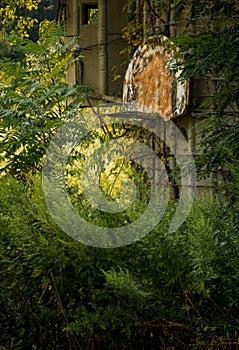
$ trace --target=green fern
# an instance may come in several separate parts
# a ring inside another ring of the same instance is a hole
[[[113,268],[111,268],[108,272],[101,270],[104,274],[106,281],[106,286],[113,290],[116,294],[118,294],[122,296],[126,296],[133,300],[138,299],[142,299],[146,298],[150,296],[150,293],[143,290],[139,282],[135,281],[131,275],[128,269],[123,270],[120,266],[118,272]]]
[[[1,79],[0,88],[0,129],[6,131],[1,140],[1,149],[3,162],[0,165],[3,171],[7,171],[15,175],[19,178],[24,178],[24,174],[41,170],[43,156],[47,146],[52,136],[60,125],[70,118],[91,94],[93,90],[84,86],[68,85],[65,80],[67,65],[73,52],[69,49],[74,46],[75,41],[65,44],[63,38],[63,30],[59,24],[54,22],[45,21],[41,23],[39,31],[39,40],[35,43],[27,39],[22,40],[20,45],[21,49],[24,53],[24,58],[19,62],[6,58],[0,60]],[[11,133],[6,132],[11,127]]]

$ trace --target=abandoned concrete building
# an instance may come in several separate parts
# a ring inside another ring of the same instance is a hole
[[[194,154],[198,153],[196,133],[204,127],[202,122],[205,118],[196,113],[196,106],[213,91],[215,82],[207,82],[196,76],[184,85],[178,85],[177,79],[171,80],[165,69],[165,63],[168,56],[158,45],[149,60],[150,63],[155,55],[152,67],[146,68],[143,74],[137,74],[133,68],[138,58],[134,56],[127,70],[127,65],[122,63],[127,61],[128,57],[121,53],[127,45],[122,36],[122,30],[127,24],[127,13],[123,10],[127,0],[66,0],[66,35],[69,39],[80,35],[80,50],[78,54],[83,56],[80,65],[71,68],[68,72],[68,82],[89,86],[95,89],[95,103],[123,101],[128,102],[134,100],[135,96],[130,95],[130,90],[134,84],[138,91],[143,90],[138,95],[138,100],[147,106],[153,107],[153,111],[162,114],[165,120],[172,119],[188,142]],[[143,16],[137,19],[143,23],[143,43],[147,42],[148,38],[152,37],[157,39],[158,34],[163,24],[166,37],[174,38],[183,30],[185,23],[184,19],[174,22],[172,12],[165,13],[165,18],[163,22],[155,17],[150,16],[150,10],[148,6],[154,0],[146,1],[136,0],[136,7],[140,3],[143,8]],[[168,104],[168,111],[163,115],[165,108],[157,99],[162,90],[155,93],[154,87],[158,79],[163,79],[165,100]],[[145,50],[150,51],[153,46],[140,47],[136,52],[136,56],[143,58]],[[120,67],[120,79],[114,79],[114,67]],[[210,187],[209,181],[196,183],[198,188]]]

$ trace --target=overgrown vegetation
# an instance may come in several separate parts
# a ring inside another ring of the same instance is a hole
[[[221,348],[234,349],[238,341],[238,316],[239,298],[238,287],[239,255],[239,242],[237,225],[238,213],[232,212],[230,208],[223,207],[213,198],[195,204],[193,210],[182,227],[175,234],[168,234],[168,227],[175,206],[171,204],[164,218],[153,232],[140,241],[130,246],[106,250],[84,246],[71,239],[57,228],[44,206],[40,190],[36,182],[34,192],[28,197],[23,186],[6,176],[1,182],[1,219],[0,322],[1,338],[0,345],[5,349],[131,349],[174,349],[210,349]]]
[[[24,177],[27,173],[39,171],[42,165],[42,159],[50,139],[59,126],[74,116],[80,107],[90,95],[92,91],[89,87],[67,84],[65,78],[66,70],[72,56],[72,47],[75,42],[64,43],[62,27],[54,22],[45,21],[41,23],[39,31],[39,39],[36,43],[26,39],[14,44],[22,54],[21,60],[15,60],[4,57],[0,63],[1,72],[0,97],[0,115],[1,119],[0,126],[0,132],[1,140],[0,153],[4,162],[4,172],[9,171],[20,178]]]
[[[41,186],[40,171],[42,167],[42,160],[52,136],[61,125],[80,112],[80,108],[92,92],[90,88],[68,85],[65,80],[65,72],[74,43],[65,44],[62,39],[63,33],[61,27],[55,23],[43,22],[40,27],[39,41],[35,43],[23,38],[27,24],[24,24],[18,35],[6,36],[4,49],[1,53],[0,116],[1,158],[0,197],[0,349],[28,350],[77,349],[236,349],[239,345],[238,335],[239,329],[238,315],[239,301],[238,279],[239,275],[238,196],[238,145],[237,130],[238,106],[237,63],[238,53],[236,49],[238,25],[232,18],[231,26],[221,27],[222,19],[227,21],[235,9],[234,2],[189,1],[188,24],[186,30],[176,42],[180,47],[184,63],[183,78],[199,73],[208,79],[212,79],[215,72],[219,78],[215,94],[204,102],[203,108],[211,111],[210,135],[206,134],[202,144],[204,151],[199,165],[210,172],[221,166],[227,166],[231,173],[226,183],[227,189],[226,203],[221,203],[216,195],[198,199],[184,224],[174,233],[169,234],[168,229],[177,203],[170,203],[164,217],[153,231],[143,239],[129,246],[111,249],[101,249],[85,246],[71,239],[57,227],[45,206]],[[129,172],[129,163],[119,160],[105,173],[101,185],[110,200],[119,197],[118,169],[133,178],[140,189],[136,212],[141,213],[147,205],[148,195],[148,178],[135,167]],[[74,187],[78,163],[85,155],[83,151],[79,156],[76,149],[71,155],[66,174],[72,201],[86,218],[89,213],[78,185]],[[143,39],[145,29],[139,21],[144,7],[136,8],[136,1],[128,1],[129,13],[128,41],[132,51]],[[169,10],[173,2],[154,1],[154,6],[147,0],[151,12],[161,24],[160,34],[169,34]],[[111,215],[100,216],[95,210],[92,220],[99,225],[116,226],[135,220],[135,212],[130,210],[122,216]],[[190,35],[195,18],[208,13],[220,19],[209,23],[209,27],[195,35]],[[111,130],[97,130],[85,138],[85,146],[93,145],[96,137],[105,140],[112,139],[113,125]],[[175,13],[178,17],[186,5],[184,1],[178,1]],[[122,127],[114,131],[118,137],[132,131]],[[19,1],[23,6],[35,6],[35,1]],[[11,6],[7,8],[9,19],[13,2],[9,2]],[[9,20],[9,29],[14,24]],[[229,50],[221,50],[226,45]],[[163,13],[159,12],[160,5]]]

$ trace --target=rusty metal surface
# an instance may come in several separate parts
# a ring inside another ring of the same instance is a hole
[[[124,82],[123,97],[123,102],[136,102],[138,110],[144,112],[158,112],[164,120],[172,119],[185,113],[188,105],[189,93],[189,82],[179,82],[179,81],[175,73],[170,72],[168,62],[174,53],[167,38],[163,37],[161,42],[152,44],[148,43],[138,48],[135,53],[127,69]]]

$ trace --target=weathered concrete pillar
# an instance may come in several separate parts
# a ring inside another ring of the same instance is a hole
[[[66,41],[70,41],[75,37],[79,35],[79,28],[78,21],[79,23],[78,12],[78,1],[76,0],[68,0],[67,3],[67,7],[66,28]],[[69,65],[69,67],[67,71],[67,82],[70,84],[75,84],[76,82],[76,67],[73,65]]]
[[[103,95],[107,95],[108,91],[108,48],[107,41],[108,37],[107,32],[107,0],[99,0],[98,3],[98,14],[99,12],[98,21],[98,34],[99,56],[99,92]]]
[[[169,34],[171,38],[176,37],[177,35],[177,29],[174,16],[175,16],[175,10],[172,3],[171,5],[170,3],[169,15],[170,19],[169,20]]]
[[[141,21],[140,16],[140,7],[141,3],[140,5],[140,0],[136,0],[136,21],[137,27],[140,23],[140,19]]]
[[[192,115],[189,119],[188,117],[188,138],[190,147],[193,153],[194,151],[195,153],[196,139],[195,122],[195,119]]]
[[[144,44],[145,42],[149,36],[149,31],[148,27],[149,23],[148,20],[149,22],[148,14],[149,16],[149,11],[147,2],[145,1],[143,4],[143,40]]]
[[[155,33],[158,33],[159,31],[160,28],[161,30],[162,25],[161,21],[159,17],[156,17],[155,24]],[[158,9],[159,3],[157,0],[154,0],[154,5],[156,12],[157,13],[158,13]]]

